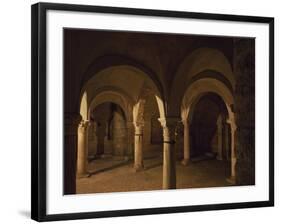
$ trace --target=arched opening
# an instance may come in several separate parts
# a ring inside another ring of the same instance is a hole
[[[163,152],[162,153],[163,143],[163,130],[159,121],[159,119],[161,116],[161,109],[154,94],[150,89],[147,89],[142,92],[139,102],[135,105],[134,110],[135,141],[135,147],[134,154],[135,162],[134,166],[136,171],[142,170],[144,168],[148,169],[149,167],[162,164],[162,160],[161,160]]]
[[[217,158],[219,160],[223,160],[223,158],[230,161],[230,165],[226,166],[226,170],[231,170],[230,172],[226,171],[230,176],[228,182],[235,183],[236,156],[235,145],[235,140],[236,124],[233,110],[234,104],[234,99],[232,93],[226,85],[220,81],[212,78],[203,78],[194,82],[187,88],[182,101],[182,118],[184,126],[184,157],[182,164],[187,165],[191,158],[198,156]]]
[[[155,164],[152,158],[162,158],[163,136],[161,124],[158,119],[165,116],[164,104],[161,91],[150,77],[141,70],[127,65],[119,65],[105,68],[90,78],[81,90],[85,91],[81,94],[80,111],[84,124],[79,126],[83,133],[78,136],[78,167],[77,176],[82,177],[86,175],[95,173],[97,165],[99,161],[114,157],[111,164],[116,164],[116,158],[129,163],[134,159],[134,167],[136,171],[143,168],[143,158],[148,159],[148,167]],[[160,165],[162,160],[156,162]],[[85,157],[85,150],[87,155]]]
[[[124,111],[120,106],[114,103],[109,102],[103,103],[92,109],[90,113],[90,120],[91,124],[89,128],[88,135],[88,159],[94,159],[109,156],[126,156],[127,152],[127,140],[128,136],[127,129],[127,123]]]
[[[192,107],[192,111],[189,118],[190,130],[190,156],[191,160],[210,158],[218,158],[216,159],[221,160],[230,161],[230,144],[229,140],[230,134],[229,124],[227,122],[228,117],[227,110],[226,106],[221,97],[216,94],[212,93],[207,93],[199,97],[198,101],[193,103],[195,104]]]
[[[204,48],[199,48],[193,51],[188,55],[184,59],[179,66],[176,72],[175,77],[172,84],[172,89],[176,89],[178,91],[171,91],[170,97],[168,101],[170,105],[170,113],[177,114],[177,110],[181,104],[182,96],[184,96],[186,91],[192,83],[197,81],[201,79],[207,79],[216,80],[224,82],[229,90],[235,89],[235,77],[232,71],[231,63],[227,57],[218,49],[210,48],[202,47]]]

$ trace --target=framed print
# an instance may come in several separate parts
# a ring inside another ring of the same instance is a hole
[[[274,202],[274,18],[126,8],[44,3],[32,5],[32,220],[43,221],[137,215],[272,206]]]

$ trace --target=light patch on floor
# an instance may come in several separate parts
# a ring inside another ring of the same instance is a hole
[[[116,192],[136,191],[155,190],[162,190],[162,160],[161,156],[153,156],[145,159],[144,162],[145,170],[136,173],[133,168],[133,161],[128,161],[123,158],[115,158],[111,157],[94,160],[89,163],[89,175],[86,177],[76,179],[77,189],[77,193],[93,193]],[[229,186],[231,185],[226,180],[230,173],[230,163],[213,159],[192,162],[187,166],[181,165],[180,161],[177,161],[176,169],[177,173],[177,189],[182,188],[197,188],[210,187]]]

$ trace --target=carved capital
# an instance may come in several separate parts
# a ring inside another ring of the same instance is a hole
[[[79,132],[82,132],[83,133],[87,131],[90,125],[90,122],[87,120],[82,120],[79,125]]]
[[[163,127],[163,131],[164,143],[173,143],[175,142],[176,134],[176,130],[177,126],[181,120],[179,118],[175,117],[169,117],[167,118],[160,118],[158,119],[162,126]]]
[[[90,121],[86,120],[82,120],[79,125],[79,128],[81,128],[85,129],[89,127],[90,125]]]
[[[188,119],[184,119],[181,121],[184,126],[185,127],[189,127],[189,123]]]
[[[228,119],[227,118],[227,123],[230,124],[231,130],[233,134],[236,130],[237,128],[235,121],[234,114],[235,113],[231,113]]]
[[[134,122],[135,131],[135,135],[142,135],[143,133],[144,123],[142,122]]]
[[[176,127],[181,120],[177,117],[167,117],[165,118],[160,118],[158,119],[161,124],[161,125],[163,128],[167,127],[169,128]]]
[[[137,128],[135,127],[139,128],[143,128],[144,126],[144,122],[133,122],[134,127]]]
[[[236,132],[237,128],[237,127],[234,121],[227,120],[227,123],[230,124],[231,132],[234,133]]]

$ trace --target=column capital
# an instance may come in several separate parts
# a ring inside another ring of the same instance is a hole
[[[237,130],[237,127],[235,123],[228,120],[227,121],[227,122],[230,126],[232,134],[233,133]]]
[[[88,120],[83,120],[80,122],[80,126],[85,127],[87,127],[92,123]]]
[[[143,128],[144,126],[144,122],[140,121],[135,121],[137,122],[132,122],[135,127],[137,128],[138,127],[139,128]]]
[[[133,122],[135,130],[135,135],[139,136],[142,135],[143,135],[144,123],[145,122]]]
[[[64,116],[64,134],[67,135],[77,135],[77,129],[79,125],[80,121],[81,123],[82,118],[80,114],[72,113],[65,113]]]
[[[189,120],[187,119],[182,119],[181,121],[184,126],[188,126],[189,124]]]
[[[168,128],[170,127],[171,129],[174,125],[175,128],[181,120],[180,118],[176,117],[166,117],[164,118],[160,118],[158,119],[161,124],[162,127],[164,128],[168,127]]]
[[[231,130],[234,134],[235,130],[236,132],[237,126],[235,122],[234,115],[232,115],[232,116],[228,118],[226,122],[229,124],[230,124]]]
[[[79,131],[86,131],[90,125],[90,121],[88,120],[82,120],[79,125]]]
[[[175,141],[176,132],[176,128],[179,123],[181,120],[179,118],[175,117],[167,117],[165,118],[160,118],[158,119],[161,124],[163,128],[163,133],[164,143],[174,143]]]

